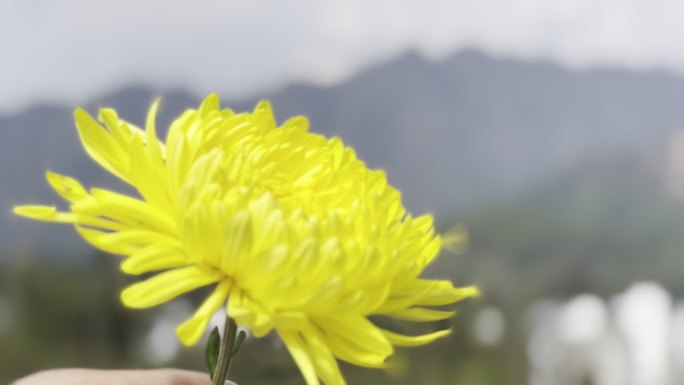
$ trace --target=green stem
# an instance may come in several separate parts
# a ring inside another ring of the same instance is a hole
[[[231,354],[233,350],[237,329],[237,325],[233,319],[227,316],[225,322],[224,331],[220,347],[218,361],[215,373],[212,381],[212,385],[224,385],[230,369],[230,366],[233,355]]]

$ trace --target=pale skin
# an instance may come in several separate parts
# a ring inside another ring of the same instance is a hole
[[[102,385],[211,385],[209,375],[197,372],[174,369],[136,370],[105,370],[83,369],[57,369],[39,372],[20,379],[10,385],[91,385],[95,384]],[[226,385],[237,385],[232,382],[226,380]]]

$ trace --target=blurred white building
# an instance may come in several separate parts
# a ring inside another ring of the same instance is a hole
[[[534,304],[529,311],[531,331],[528,342],[528,353],[530,365],[528,385],[671,385],[684,384],[684,303],[679,303],[674,307],[669,293],[657,283],[637,283],[607,303],[597,296],[589,294],[580,295],[563,303],[541,300]]]

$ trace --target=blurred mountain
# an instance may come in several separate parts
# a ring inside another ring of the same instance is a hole
[[[340,135],[372,167],[386,169],[391,182],[400,188],[410,209],[417,212],[438,211],[441,217],[469,212],[493,203],[513,199],[553,182],[557,186],[582,180],[567,175],[584,175],[595,170],[597,164],[633,164],[638,170],[647,157],[643,154],[659,154],[679,128],[684,128],[684,110],[679,104],[684,98],[684,78],[668,73],[641,73],[615,69],[569,70],[548,62],[530,62],[489,56],[475,51],[463,51],[438,62],[429,61],[416,54],[410,53],[365,71],[339,85],[328,87],[295,84],[263,97],[273,101],[279,121],[300,113],[310,117],[312,130],[328,135]],[[113,178],[98,170],[82,151],[72,123],[71,106],[38,105],[18,114],[0,117],[0,176],[2,180],[0,203],[9,212],[11,206],[20,202],[58,202],[44,182],[43,174],[47,168],[77,177],[88,185],[119,186]],[[161,92],[133,86],[102,96],[85,107],[92,112],[99,106],[112,106],[131,122],[140,124],[152,98],[158,93],[165,96],[158,126],[163,128],[183,109],[197,104],[199,100],[182,91]],[[34,249],[60,250],[67,256],[75,253],[81,243],[67,225],[62,230],[9,217],[0,223],[0,243],[5,250],[27,253]],[[638,186],[652,182],[662,189],[662,178],[643,179],[628,166],[625,170],[626,179]],[[251,109],[256,100],[223,101],[237,110]],[[561,197],[568,190],[560,188],[543,196]],[[613,180],[600,174],[597,181],[610,186]]]
[[[597,161],[589,160],[573,169],[552,178],[511,199],[476,208],[458,217],[470,231],[471,240],[467,258],[441,258],[432,269],[453,274],[456,281],[474,281],[486,288],[496,303],[519,304],[543,296],[570,296],[585,292],[593,292],[608,296],[621,291],[632,282],[646,280],[659,282],[678,295],[684,295],[682,252],[684,245],[684,201],[667,188],[672,165],[666,152],[647,151],[641,154]]]

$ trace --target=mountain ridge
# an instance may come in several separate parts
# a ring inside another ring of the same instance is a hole
[[[684,126],[684,109],[679,108],[678,101],[684,100],[684,77],[661,72],[643,73],[608,69],[575,71],[546,62],[531,62],[493,57],[470,49],[432,63],[413,52],[371,68],[337,85],[323,87],[297,83],[282,88],[263,98],[272,100],[279,122],[293,115],[308,115],[312,131],[342,137],[370,167],[386,169],[390,180],[402,191],[407,205],[414,212],[438,212],[440,217],[453,215],[520,194],[545,181],[571,171],[589,159],[601,160],[640,154],[662,145],[672,133]],[[43,104],[17,114],[0,116],[0,129],[5,135],[0,144],[0,177],[7,182],[0,192],[0,204],[8,208],[16,203],[59,202],[45,183],[43,173],[47,168],[77,177],[86,185],[113,186],[115,179],[96,168],[82,150],[73,126],[71,108]],[[183,110],[197,105],[197,98],[181,90],[157,93],[142,86],[124,88],[101,96],[83,106],[93,114],[99,105],[117,108],[121,117],[140,124],[153,97],[160,93],[164,99],[157,126],[164,127]],[[11,250],[63,247],[71,250],[78,238],[59,231],[60,240],[54,241],[54,227],[9,218],[0,224],[0,242]],[[252,110],[256,97],[222,103],[236,110]]]

